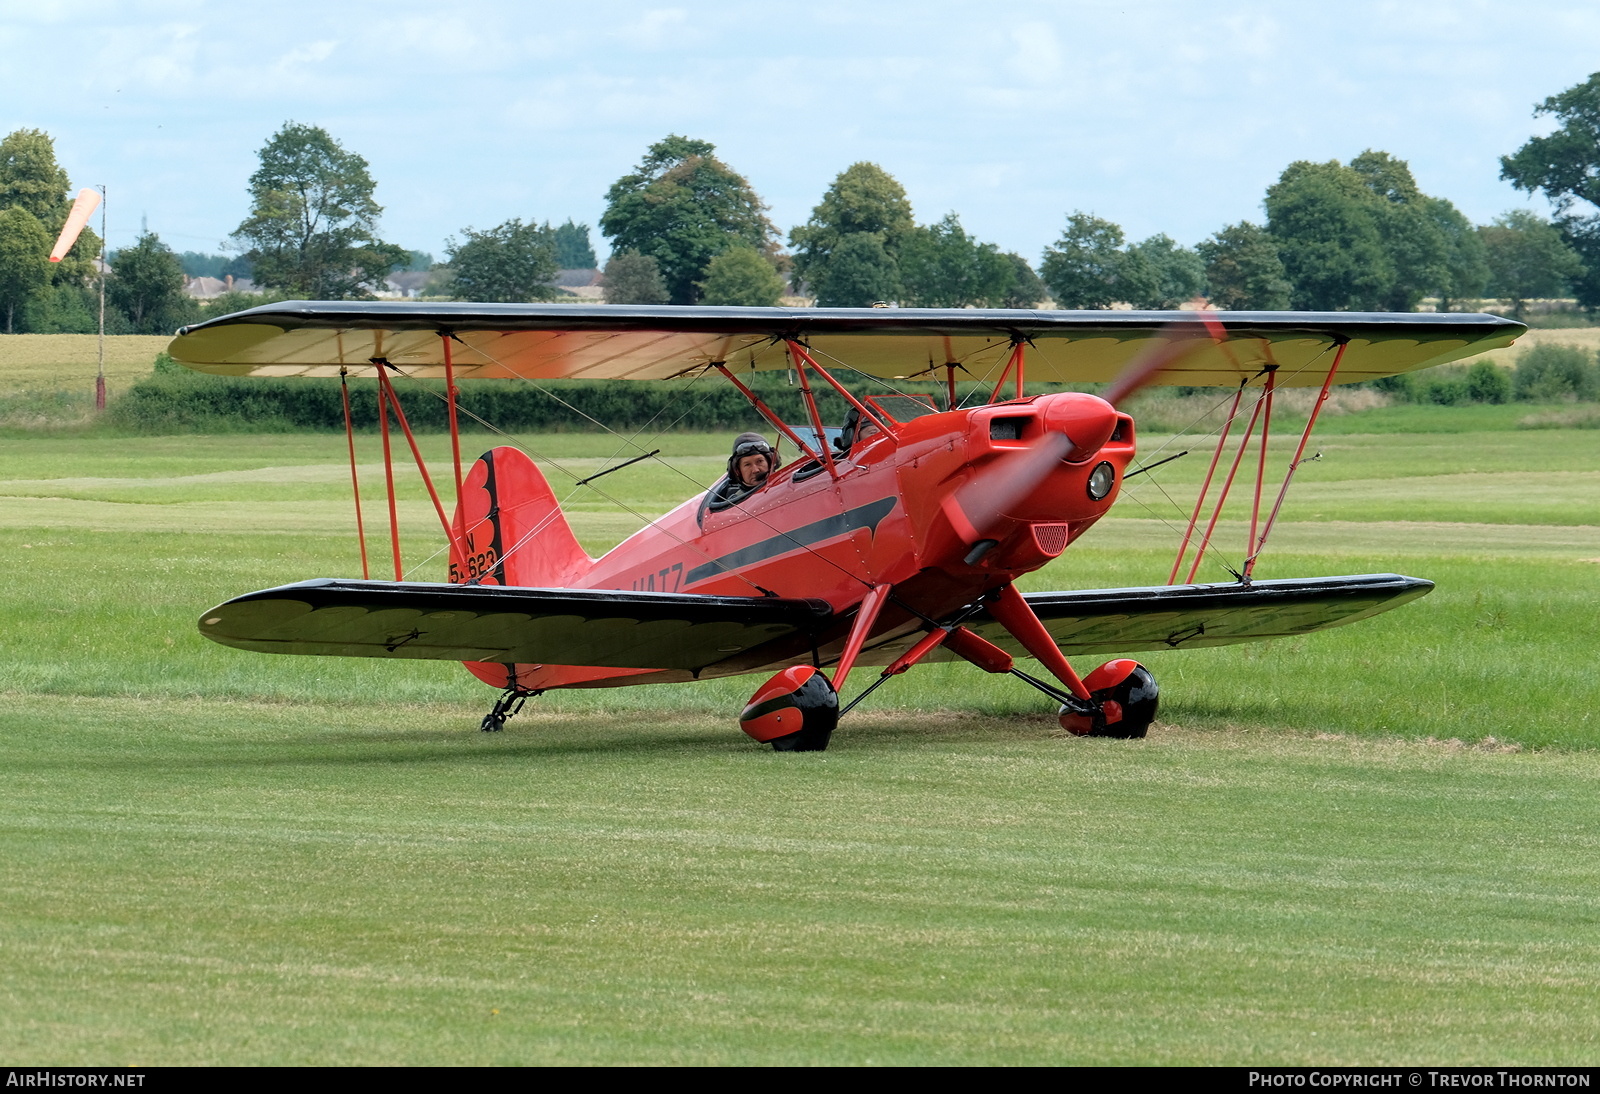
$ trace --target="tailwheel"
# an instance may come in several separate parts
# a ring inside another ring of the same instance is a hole
[[[528,697],[538,693],[518,686],[508,687],[491,710],[481,721],[480,728],[482,732],[498,732],[503,730],[506,721],[521,710]]]
[[[1090,693],[1095,709],[1092,713],[1084,713],[1066,705],[1060,708],[1059,718],[1062,726],[1074,735],[1131,739],[1144,737],[1157,712],[1160,690],[1148,668],[1131,659],[1118,659],[1106,663],[1085,677],[1083,683]]]
[[[795,666],[777,673],[753,695],[740,717],[741,729],[756,741],[770,744],[775,751],[820,751],[826,749],[839,717],[839,706],[837,693],[827,678],[813,666]]]

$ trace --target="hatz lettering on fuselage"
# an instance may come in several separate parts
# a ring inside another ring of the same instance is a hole
[[[683,586],[683,563],[679,562],[654,572],[649,573],[640,578],[633,578],[632,591],[665,592],[680,592]]]

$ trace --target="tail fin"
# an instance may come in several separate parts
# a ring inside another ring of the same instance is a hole
[[[594,564],[575,538],[545,477],[527,455],[514,448],[502,446],[492,449],[477,460],[465,480],[455,519],[465,548],[465,555],[452,548],[449,581],[511,586],[570,587]]]

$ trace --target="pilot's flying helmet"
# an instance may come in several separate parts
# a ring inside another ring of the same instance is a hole
[[[769,475],[780,466],[780,458],[774,449],[760,433],[746,432],[741,434],[735,439],[727,467],[727,475],[730,480],[736,480],[738,476],[738,463],[744,457],[754,455],[763,455],[767,457]]]

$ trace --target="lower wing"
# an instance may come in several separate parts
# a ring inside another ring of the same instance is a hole
[[[751,598],[682,594],[341,580],[313,580],[252,593],[226,602],[203,615],[198,628],[204,636],[227,646],[262,652],[696,671],[764,645],[810,645],[810,635],[832,616],[825,601],[774,597]]]
[[[716,664],[718,675],[810,660],[813,645],[835,619],[821,600],[364,581],[316,580],[246,594],[212,609],[200,619],[200,633],[224,645],[261,652],[587,666],[699,672]],[[1025,597],[1065,654],[1074,655],[1213,646],[1299,635],[1367,618],[1422,596],[1433,588],[1432,582],[1391,573],[1231,584],[1031,593]],[[996,621],[980,614],[965,625],[1018,657],[1024,652]],[[864,651],[858,664],[888,664],[921,635],[913,634]],[[941,650],[934,659],[955,657]]]
[[[1435,586],[1429,581],[1390,573],[1301,579],[1262,580],[1246,585],[1234,583],[1025,594],[1025,598],[1065,654],[1129,653],[1153,650],[1215,646],[1293,636],[1351,623],[1384,612],[1427,594]],[[999,624],[985,615],[968,624],[971,629],[1017,655],[1021,650]]]

